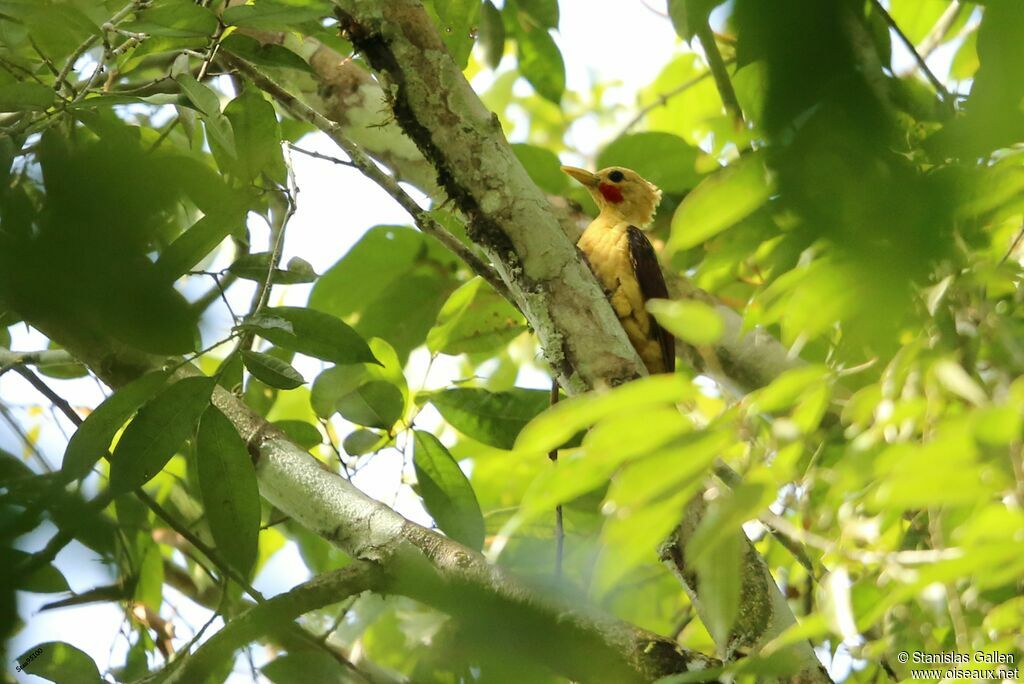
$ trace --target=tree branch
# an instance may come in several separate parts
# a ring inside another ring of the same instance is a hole
[[[951,96],[941,81],[937,78],[913,43],[902,30],[879,0],[870,0],[874,10],[880,13],[887,25],[891,28],[913,57],[918,67],[925,75],[936,91],[943,103],[952,105]]]
[[[486,110],[446,51],[429,16],[417,0],[394,0],[385,4],[370,0],[339,0],[340,26],[368,61],[386,87],[397,122],[438,170],[439,183],[470,221],[470,237],[489,254],[537,332],[543,348],[563,387],[571,394],[618,383],[644,373],[607,301],[571,244],[556,228],[544,201],[513,154],[490,113]],[[745,600],[760,608],[760,619],[740,623],[739,642],[761,646],[795,620],[784,599],[753,547],[744,560],[743,576],[759,580],[747,582]],[[811,677],[803,681],[822,681],[820,666],[808,641],[789,648],[806,667],[795,678]],[[679,575],[695,600],[695,606],[707,624],[709,615],[680,552],[678,559]],[[722,99],[735,115],[739,110],[730,84]],[[698,523],[704,509],[695,507]],[[725,71],[719,58],[716,68]]]
[[[224,59],[232,68],[236,69],[274,99],[294,117],[312,124],[330,137],[349,157],[352,164],[389,194],[409,213],[420,230],[436,239],[457,255],[476,273],[482,277],[507,299],[514,302],[504,283],[491,266],[482,261],[473,251],[445,229],[407,193],[400,186],[397,179],[385,173],[354,144],[344,136],[339,125],[333,122],[298,99],[252,65],[239,58],[232,56]]]
[[[180,682],[204,682],[218,666],[233,657],[235,651],[250,642],[265,636],[286,632],[298,617],[313,610],[338,602],[350,596],[379,589],[382,583],[382,573],[374,564],[357,562],[343,568],[320,575],[264,602],[253,606],[233,619],[190,655],[181,660],[179,666],[170,666],[174,670],[165,681],[169,684]],[[353,682],[369,682],[353,667],[349,672]]]
[[[726,111],[733,119],[737,129],[740,130],[745,126],[744,117],[729,75],[726,65],[718,48],[715,36],[707,20],[696,26],[696,36],[700,42],[708,62],[709,68]]]

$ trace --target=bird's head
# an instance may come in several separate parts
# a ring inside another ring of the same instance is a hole
[[[661,199],[661,191],[634,171],[621,167],[609,167],[593,173],[581,168],[567,166],[563,166],[562,170],[585,186],[589,190],[603,215],[624,221],[641,228],[647,225],[653,220],[656,209]]]

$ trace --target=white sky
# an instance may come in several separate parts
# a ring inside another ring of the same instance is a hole
[[[636,90],[650,83],[681,46],[668,19],[638,0],[561,0],[561,29],[556,38],[566,62],[568,89],[588,90],[592,81],[621,81],[624,85],[609,92],[610,99],[628,105],[636,102]],[[354,170],[293,153],[293,163],[300,191],[297,213],[288,228],[284,259],[297,255],[310,262],[318,273],[324,272],[354,244],[368,228],[380,224],[409,224],[407,215],[389,196]],[[123,663],[127,642],[118,635],[123,620],[119,607],[107,604],[37,613],[38,607],[57,596],[19,593],[21,612],[29,624],[9,645],[12,658],[40,642],[66,639],[92,656],[101,669]],[[58,465],[71,428],[67,421],[33,409],[41,399],[13,372],[0,378],[0,396],[27,431],[39,427],[38,448],[51,464]],[[59,555],[56,562],[75,591],[109,583],[114,578],[92,553],[74,542]],[[278,553],[255,581],[256,587],[270,595],[285,590],[309,576],[294,547],[290,546]],[[360,474],[357,482],[367,493],[391,503],[402,478],[395,460],[385,454]],[[96,383],[84,380],[50,383],[76,405],[93,407],[103,398]],[[610,133],[585,120],[572,128],[573,141],[589,155]],[[409,487],[403,487],[397,508],[419,522],[430,523]],[[457,374],[456,363],[442,361],[434,365],[429,384],[440,387]],[[22,444],[6,423],[0,421],[0,447],[19,455]],[[40,549],[54,529],[46,524],[22,540],[22,549]],[[426,354],[415,354],[409,364],[409,385],[419,387],[425,367]],[[323,135],[303,139],[301,146],[331,155],[340,153]],[[207,613],[176,599],[185,619],[196,629],[205,622]],[[12,347],[25,350],[42,348],[44,339],[18,330]],[[241,283],[234,288],[231,299],[236,310],[244,311],[251,295],[251,284]],[[305,304],[309,286],[274,290],[289,303]],[[266,249],[266,228],[253,221],[255,252]],[[320,364],[310,360],[296,364],[308,380],[314,378]],[[535,372],[520,379],[521,384],[543,387],[547,380]],[[192,295],[205,291],[211,283],[197,277],[187,288]],[[952,53],[936,53],[938,72],[944,74]],[[237,670],[231,681],[250,681],[248,667]],[[224,329],[215,325],[204,330],[208,343]],[[178,646],[192,634],[180,622]],[[475,85],[481,88],[490,78],[483,73]],[[649,0],[650,5],[663,10],[664,2]],[[40,679],[19,674],[20,681],[36,681]],[[257,666],[266,658],[257,651]],[[164,617],[172,617],[165,604]],[[509,68],[509,55],[502,68]],[[904,52],[898,64],[908,59]],[[227,261],[212,268],[228,266]]]

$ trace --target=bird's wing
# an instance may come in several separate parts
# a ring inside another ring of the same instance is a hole
[[[645,301],[657,298],[669,298],[667,287],[657,256],[651,243],[645,234],[638,228],[631,225],[628,229],[628,240],[631,263]],[[662,327],[651,316],[651,337],[659,342],[667,372],[675,372],[675,341],[672,335]]]

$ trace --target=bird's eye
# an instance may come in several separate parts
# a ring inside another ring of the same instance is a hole
[[[620,170],[615,170],[609,173],[608,178],[611,182],[616,183],[620,182],[624,179],[624,175]]]

